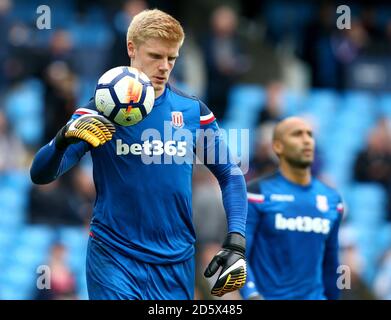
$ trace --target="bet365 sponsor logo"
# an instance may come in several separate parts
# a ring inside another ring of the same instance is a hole
[[[292,218],[288,218],[284,217],[280,212],[275,215],[275,228],[278,230],[285,230],[303,232],[311,232],[324,234],[328,234],[330,230],[330,220],[322,218],[314,218],[306,216],[299,216]]]
[[[230,129],[226,131],[220,128],[213,128],[191,130],[181,127],[182,122],[177,119],[174,131],[173,124],[169,121],[164,121],[164,128],[159,130],[152,128],[148,128],[142,131],[138,142],[134,143],[124,140],[118,138],[109,144],[115,143],[115,154],[120,157],[129,156],[138,156],[143,164],[201,164],[209,165],[222,164],[235,164],[235,166],[231,166],[230,171],[231,175],[241,175],[247,173],[249,168],[249,129]]]
[[[177,156],[182,157],[186,155],[186,151],[187,141],[175,141],[171,140],[164,142],[160,140],[144,141],[142,144],[138,143],[128,144],[122,141],[122,139],[116,139],[116,154],[120,156],[123,155],[128,155],[129,153],[135,155],[158,156],[165,154],[169,156]]]

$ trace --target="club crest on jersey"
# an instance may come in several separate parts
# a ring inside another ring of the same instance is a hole
[[[179,111],[173,111],[175,112],[171,112],[171,123],[172,127],[177,128],[182,128],[184,125],[183,113]]]
[[[316,206],[319,211],[323,212],[327,212],[329,209],[328,200],[326,196],[322,195],[317,195],[316,198]]]

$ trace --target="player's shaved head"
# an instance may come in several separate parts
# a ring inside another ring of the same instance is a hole
[[[305,126],[311,128],[311,126],[308,122],[303,119],[299,117],[288,117],[279,122],[275,127],[273,133],[273,141],[280,140],[282,140],[283,136],[288,132],[296,127]]]
[[[273,134],[273,149],[280,160],[281,164],[286,166],[300,168],[306,168],[310,166],[313,161],[315,144],[311,125],[304,119],[297,117],[288,117],[277,124],[274,129]]]

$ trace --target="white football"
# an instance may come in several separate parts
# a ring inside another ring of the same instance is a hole
[[[100,77],[95,92],[95,103],[98,110],[110,120],[119,125],[126,126],[135,125],[144,119],[152,110],[155,98],[154,90],[150,80],[144,73],[132,67],[120,66],[109,70]]]

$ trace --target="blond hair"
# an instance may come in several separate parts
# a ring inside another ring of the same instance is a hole
[[[154,9],[152,10],[145,10],[134,16],[128,28],[127,37],[127,42],[132,41],[137,46],[152,38],[157,38],[179,43],[182,45],[185,37],[183,29],[180,23],[170,15],[158,9]]]

